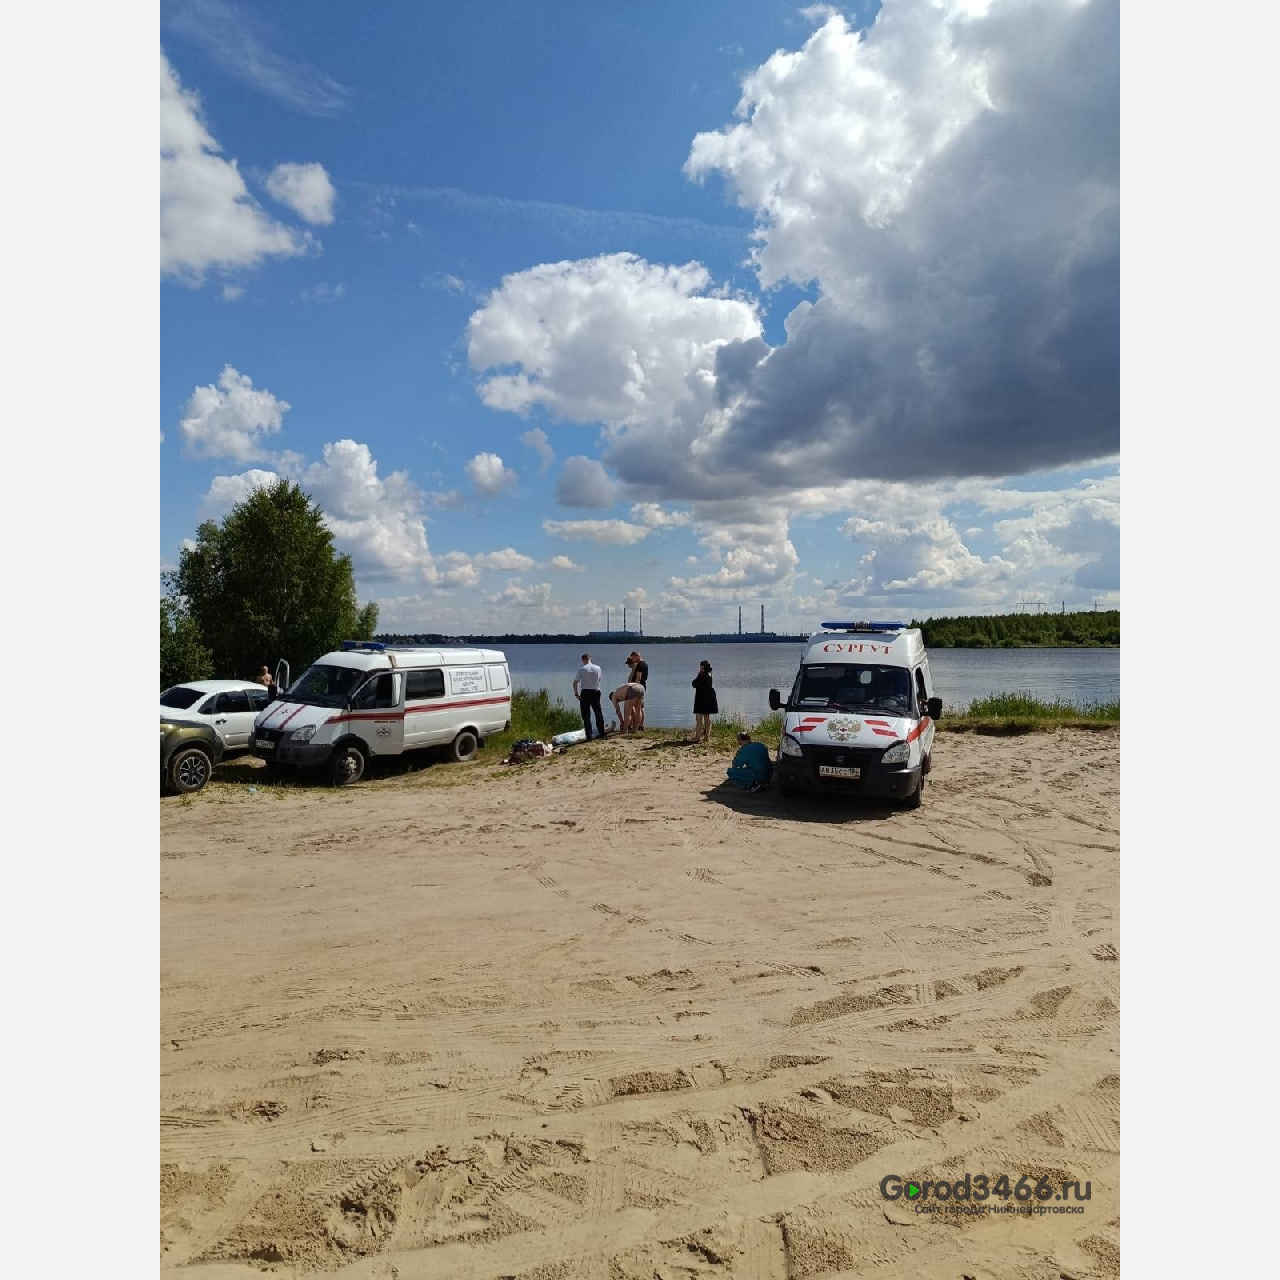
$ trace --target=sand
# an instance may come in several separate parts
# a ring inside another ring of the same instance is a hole
[[[1118,731],[940,737],[926,807],[915,813],[725,792],[724,758],[708,748],[608,742],[519,767],[397,767],[351,790],[263,787],[247,762],[195,797],[162,799],[161,1258],[167,1276],[276,1276],[597,1278],[664,1277],[1109,1277],[1118,1273]],[[879,1194],[885,1174],[950,1181],[968,1174],[1089,1183],[1079,1214],[937,1216]]]

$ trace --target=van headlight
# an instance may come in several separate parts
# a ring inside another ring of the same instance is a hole
[[[909,758],[909,744],[905,741],[900,741],[889,747],[883,754],[881,758],[881,764],[899,764],[906,763]]]
[[[316,725],[309,725],[300,728],[292,732],[290,736],[290,741],[303,742],[310,741],[316,731]]]
[[[779,756],[787,756],[798,757],[803,754],[800,743],[795,738],[788,734],[784,734],[781,739],[779,751]]]

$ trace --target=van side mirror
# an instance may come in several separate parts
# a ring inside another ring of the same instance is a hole
[[[768,704],[771,710],[775,711],[780,710],[782,704],[779,690],[770,688],[768,696]]]
[[[934,696],[927,700],[927,712],[930,718],[936,721],[942,717],[942,698]]]

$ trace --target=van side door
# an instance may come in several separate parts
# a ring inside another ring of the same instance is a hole
[[[404,729],[404,744],[406,749],[437,744],[451,740],[452,736],[450,718],[447,711],[442,709],[445,702],[445,678],[443,668],[410,669],[404,672],[406,685]]]

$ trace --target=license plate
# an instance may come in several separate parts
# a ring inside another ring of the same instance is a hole
[[[860,768],[819,765],[819,777],[830,777],[850,779],[860,779]]]
[[[255,744],[256,748],[262,750],[273,750],[275,745],[271,740],[263,738],[255,738]]]

